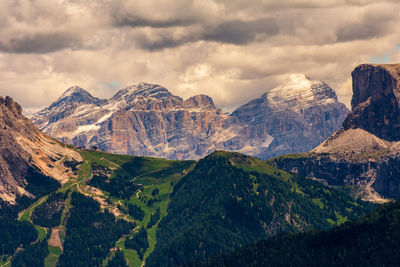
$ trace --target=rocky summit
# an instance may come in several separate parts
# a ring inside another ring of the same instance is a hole
[[[400,194],[400,137],[399,132],[400,70],[400,64],[388,64],[380,65],[364,64],[359,66],[352,72],[353,86],[352,110],[343,123],[342,127],[335,133],[320,145],[308,153],[300,155],[283,156],[272,161],[281,168],[314,178],[332,185],[348,185],[355,186],[357,195],[369,200],[381,201],[385,198],[398,198]]]
[[[72,175],[72,170],[64,165],[64,161],[68,160],[80,161],[81,157],[78,153],[65,147],[53,139],[40,132],[27,118],[22,115],[22,107],[9,97],[0,97],[0,195],[0,199],[9,202],[14,203],[17,196],[24,195],[31,197],[36,197],[26,189],[28,183],[26,179],[30,170],[34,169],[63,183]]]
[[[332,89],[324,83],[311,80],[303,74],[292,74],[286,83],[271,90],[262,96],[239,108],[231,114],[223,113],[208,95],[197,95],[185,100],[172,94],[165,88],[159,85],[144,83],[128,87],[119,91],[111,99],[103,100],[94,97],[84,90],[77,87],[70,88],[54,103],[47,108],[35,114],[32,119],[33,123],[46,133],[64,142],[83,147],[97,147],[104,151],[135,155],[163,157],[173,159],[197,159],[218,150],[236,151],[266,159],[278,155],[289,153],[308,151],[316,146],[339,128],[348,111],[344,105],[338,102],[336,95]]]
[[[232,115],[245,125],[247,134],[246,139],[263,138],[268,140],[268,136],[272,136],[269,146],[262,148],[261,154],[264,158],[268,158],[289,153],[297,153],[307,151],[317,146],[338,129],[348,113],[348,110],[345,105],[339,102],[335,93],[329,86],[322,82],[310,79],[303,74],[291,74],[286,82],[264,94],[259,98],[252,101],[238,108]],[[245,153],[249,152],[241,150]]]

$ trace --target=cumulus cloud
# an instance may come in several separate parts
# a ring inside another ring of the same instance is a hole
[[[109,97],[122,87],[143,81],[161,84],[177,95],[186,98],[194,94],[204,93],[213,97],[217,105],[229,111],[271,89],[282,81],[292,72],[303,72],[315,79],[323,80],[335,89],[340,99],[349,105],[351,94],[350,72],[357,64],[372,61],[385,55],[385,61],[392,62],[400,58],[398,27],[400,23],[399,2],[394,0],[286,0],[149,0],[145,1],[127,0],[99,0],[95,1],[75,0],[1,0],[0,5],[0,95],[12,95],[29,111],[48,105],[70,86],[80,85],[96,96]]]
[[[366,40],[383,36],[387,35],[389,31],[394,29],[391,24],[398,21],[393,19],[393,11],[386,8],[378,7],[374,6],[373,8],[367,8],[357,14],[359,12],[355,12],[354,17],[347,25],[342,25],[338,28],[337,33],[337,40],[340,42],[352,41],[357,40]]]

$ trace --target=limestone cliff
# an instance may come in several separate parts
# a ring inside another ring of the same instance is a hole
[[[346,119],[343,124],[344,130],[355,128],[359,128],[367,131],[382,139],[389,141],[400,141],[400,83],[400,65],[361,65],[352,72],[353,82],[352,113]]]

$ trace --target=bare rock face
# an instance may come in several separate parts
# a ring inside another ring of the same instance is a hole
[[[216,108],[212,99],[212,98],[206,95],[198,95],[191,97],[184,101],[184,107],[187,108],[209,108],[214,109]]]
[[[98,129],[101,150],[140,155],[183,159],[192,158],[197,158],[203,155],[210,153],[219,148],[224,148],[224,141],[238,135],[239,127],[233,127],[229,122],[230,118],[214,106],[211,98],[204,96],[196,96],[184,101],[180,98],[164,92],[165,88],[159,92],[153,91],[153,95],[139,96],[126,106],[114,112]],[[220,136],[221,140],[209,141],[216,136]],[[227,136],[222,133],[228,131]]]
[[[105,151],[127,154],[162,157],[173,159],[196,159],[218,150],[230,150],[265,158],[289,152],[303,152],[313,148],[335,131],[339,127],[347,112],[345,106],[337,101],[334,91],[321,82],[312,81],[303,75],[294,75],[284,89],[288,91],[283,95],[279,95],[279,87],[230,114],[224,114],[221,109],[217,108],[211,98],[205,95],[196,95],[185,100],[172,94],[164,87],[153,84],[141,83],[121,90],[108,100],[93,99],[88,93],[80,93],[87,96],[84,101],[70,101],[68,91],[52,105],[34,115],[32,121],[44,132],[62,141],[84,147],[96,146]]]
[[[400,65],[360,65],[352,72],[353,83],[352,114],[348,116],[343,124],[343,129],[359,128],[369,132],[380,138],[389,141],[400,141],[400,75]]]
[[[384,198],[400,198],[400,115],[399,111],[400,89],[400,64],[370,65],[364,64],[359,66],[352,72],[353,84],[352,110],[343,123],[341,128],[324,142],[310,152],[301,155],[277,158],[272,160],[278,167],[326,182],[333,185],[352,185],[362,191],[361,196],[368,200],[380,201]]]
[[[62,183],[66,181],[70,177],[71,173],[62,163],[62,159],[67,158],[77,160],[81,160],[80,155],[73,151],[66,148],[42,133],[32,124],[32,122],[23,116],[21,106],[9,97],[4,98],[0,96],[0,198],[6,201],[13,203],[17,195],[25,194],[31,197],[35,197],[25,190],[26,184],[25,176],[29,168],[34,167],[40,170],[45,174],[58,180]]]
[[[23,185],[24,185],[23,175],[28,170],[29,154],[24,151],[16,142],[14,138],[14,130],[30,134],[32,124],[28,121],[28,127],[24,127],[25,122],[21,112],[21,107],[9,97],[4,98],[0,96],[0,178],[0,197],[5,200],[10,201],[15,200],[15,194],[20,192],[24,193]]]

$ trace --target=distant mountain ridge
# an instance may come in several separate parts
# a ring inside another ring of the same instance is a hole
[[[33,115],[32,120],[42,131],[64,142],[84,147],[98,146],[102,151],[136,155],[163,157],[173,159],[198,159],[217,150],[236,151],[265,159],[282,154],[307,151],[315,147],[339,128],[348,111],[344,105],[338,101],[335,92],[324,83],[311,80],[303,74],[292,74],[287,82],[237,109],[231,114],[224,114],[221,109],[217,108],[211,97],[204,95],[196,95],[185,100],[169,92],[166,88],[155,84],[141,83],[123,89],[107,100],[97,99],[80,87],[71,87],[56,101],[48,107]]]

